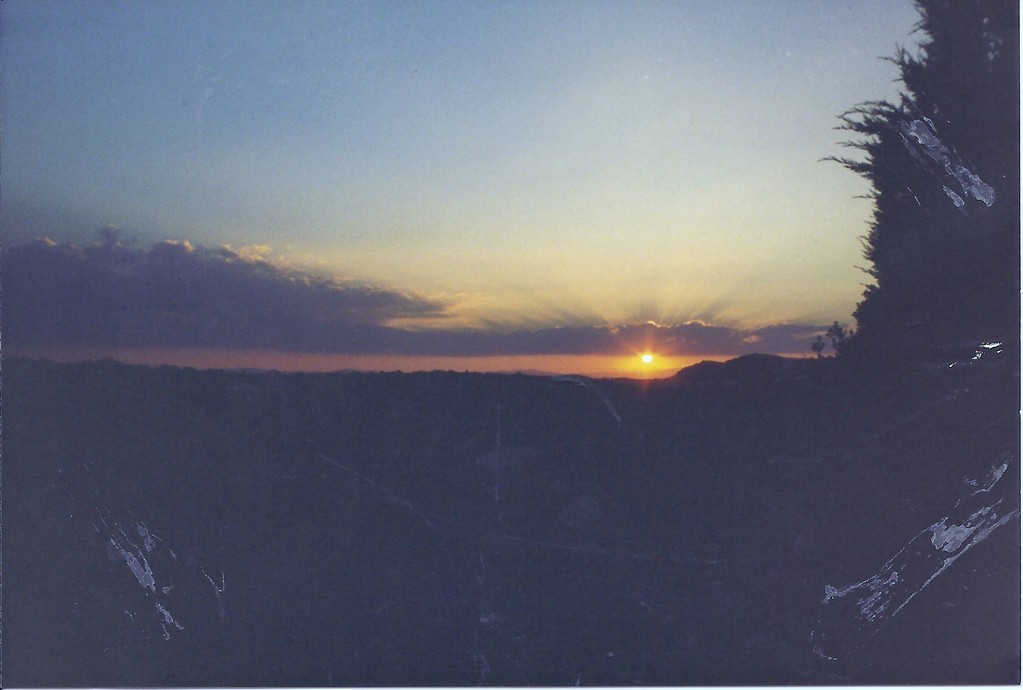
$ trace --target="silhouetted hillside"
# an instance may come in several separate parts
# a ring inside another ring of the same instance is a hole
[[[757,356],[697,365],[666,381],[594,381],[569,377],[467,374],[290,374],[131,367],[109,362],[61,365],[31,360],[4,360],[4,549],[5,683],[18,686],[469,685],[777,684],[1019,682],[1018,366],[1013,356],[990,349],[978,357],[901,380],[878,381],[842,370],[837,362]],[[884,566],[893,557],[907,559],[894,581]],[[956,557],[926,588],[923,581]]]

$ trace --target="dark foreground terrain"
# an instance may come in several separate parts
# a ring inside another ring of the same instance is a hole
[[[23,360],[3,361],[3,681],[5,686],[542,685],[1020,683],[1019,355],[986,348],[950,367],[947,361],[896,378],[855,371],[832,362],[754,356],[687,369],[671,380],[648,382],[448,373],[295,375],[130,367],[107,362],[69,365]]]

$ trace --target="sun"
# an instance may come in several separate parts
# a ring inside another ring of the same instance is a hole
[[[652,364],[654,357],[651,353],[645,353],[641,355],[641,361],[645,364]]]

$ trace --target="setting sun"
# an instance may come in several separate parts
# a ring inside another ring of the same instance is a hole
[[[641,354],[641,361],[645,364],[651,364],[654,358],[652,354],[648,353]]]

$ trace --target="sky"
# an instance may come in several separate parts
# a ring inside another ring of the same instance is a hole
[[[914,46],[916,14],[910,0],[603,2],[98,2],[5,0],[0,7],[0,221],[3,235],[6,353],[73,358],[107,356],[147,363],[319,370],[435,368],[661,376],[689,363],[755,352],[808,356],[812,337],[836,320],[847,325],[866,281],[861,242],[872,212],[865,181],[824,157],[847,154],[836,116],[862,101],[897,98],[896,67],[880,58]]]

